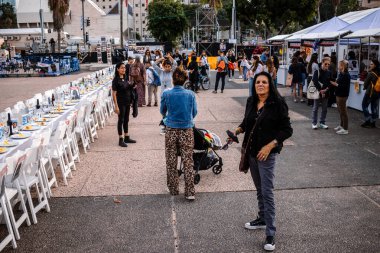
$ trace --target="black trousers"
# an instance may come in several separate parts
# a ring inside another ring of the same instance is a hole
[[[217,72],[216,77],[215,87],[215,91],[217,91],[219,85],[219,81],[221,78],[222,84],[221,90],[223,91],[225,86],[225,81],[226,73],[224,72]]]
[[[122,135],[124,129],[124,133],[128,133],[128,127],[129,117],[131,105],[129,104],[119,104],[119,111],[117,127],[118,133],[120,135]]]

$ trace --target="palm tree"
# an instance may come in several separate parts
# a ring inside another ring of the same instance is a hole
[[[69,9],[69,0],[49,0],[48,3],[50,9],[53,13],[53,25],[58,34],[58,52],[60,52],[61,48],[61,32],[64,26],[64,23],[65,15]]]

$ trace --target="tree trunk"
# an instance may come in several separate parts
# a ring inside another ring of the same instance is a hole
[[[288,22],[285,22],[285,23],[281,28],[278,34],[282,34],[282,33],[287,26],[288,26],[290,22],[286,21]]]
[[[57,30],[58,35],[57,40],[58,38],[58,53],[61,53],[61,30],[59,30],[61,29]]]

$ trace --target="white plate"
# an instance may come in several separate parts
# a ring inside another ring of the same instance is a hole
[[[40,130],[41,128],[40,126],[34,125],[29,125],[27,126],[24,126],[19,130],[24,131],[33,131]],[[28,129],[27,127],[28,127],[30,128]]]
[[[13,147],[18,145],[18,143],[14,141],[8,140],[7,142],[3,141],[0,142],[0,147]]]
[[[25,139],[30,137],[32,135],[29,133],[17,133],[19,134],[15,134],[10,137],[10,138],[15,139]]]
[[[48,115],[44,115],[43,118],[55,118],[61,115],[57,114],[46,114]]]
[[[3,147],[1,148],[0,149],[0,154],[6,153],[8,150],[9,149]]]

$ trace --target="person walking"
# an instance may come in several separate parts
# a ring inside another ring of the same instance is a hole
[[[145,53],[143,57],[143,62],[144,66],[147,62],[151,62],[152,60],[151,52],[150,52],[149,48],[148,48]]]
[[[312,79],[314,84],[318,91],[319,91],[320,95],[319,99],[315,99],[313,104],[312,115],[312,129],[318,129],[318,127],[322,129],[329,129],[325,122],[327,113],[327,106],[329,94],[329,90],[330,82],[332,79],[331,73],[328,69],[330,64],[330,58],[325,56],[322,60],[321,69],[315,72]],[[318,117],[318,110],[321,103],[322,109],[319,126],[317,125]]]
[[[157,93],[158,87],[156,83],[155,85],[155,74],[158,75],[156,71],[156,74],[155,71],[151,64],[151,62],[148,62],[145,64],[146,68],[146,73],[147,77],[146,77],[148,89],[148,102],[147,106],[150,107],[151,107],[152,97],[153,94],[154,96],[154,106],[158,106],[158,102]]]
[[[171,195],[179,195],[179,177],[177,168],[178,160],[177,154],[180,154],[183,162],[185,185],[185,198],[189,200],[193,200],[195,199],[193,150],[194,144],[194,135],[193,130],[194,124],[193,120],[197,114],[197,105],[195,95],[192,91],[184,89],[183,85],[187,79],[187,75],[186,71],[180,68],[176,68],[173,73],[173,81],[174,85],[173,89],[165,90],[161,96],[160,113],[165,117],[164,122],[166,126],[165,145],[165,149],[167,176],[167,185]]]
[[[292,74],[293,75],[291,85],[293,93],[294,101],[296,104],[299,100],[302,102],[304,101],[302,97],[302,93],[303,87],[302,82],[303,64],[298,61],[298,57],[293,57],[292,60],[292,62],[289,68],[288,74]],[[298,91],[298,96],[297,94]]]
[[[217,93],[219,82],[220,78],[222,83],[221,89],[221,93],[223,93],[225,85],[225,79],[227,71],[228,64],[228,60],[227,59],[224,55],[223,51],[218,50],[220,51],[218,51],[219,56],[217,60],[217,71],[216,75],[215,88],[213,92],[213,93]]]
[[[257,55],[254,55],[252,58],[253,63],[252,66],[249,66],[248,76],[247,76],[249,81],[248,86],[249,84],[249,96],[252,96],[254,87],[254,82],[253,82],[255,75],[264,71],[264,68],[262,63]]]
[[[129,75],[129,79],[131,83],[135,86],[136,86],[136,90],[138,95],[138,106],[141,107],[146,104],[145,98],[146,74],[145,67],[141,61],[140,57],[138,56],[137,56],[134,63],[130,65]]]
[[[380,64],[378,60],[374,59],[370,63],[369,72],[363,86],[363,90],[365,90],[365,94],[362,101],[362,108],[365,120],[365,122],[360,126],[367,128],[376,128],[376,119],[378,118],[379,110],[378,112],[379,104],[379,100],[380,94],[374,90],[374,86],[380,76]],[[369,113],[368,107],[371,106],[371,113]]]
[[[274,85],[273,80],[270,74],[266,72],[261,72],[254,76],[254,87],[252,96],[248,98],[244,115],[244,119],[235,132],[236,135],[244,133],[243,146],[246,151],[245,153],[248,159],[249,168],[242,168],[244,172],[250,170],[253,181],[257,191],[257,196],[259,212],[256,219],[245,224],[245,228],[250,229],[265,229],[266,239],[264,245],[264,250],[273,251],[275,248],[275,242],[276,224],[275,226],[276,212],[274,198],[274,180],[276,156],[281,150],[283,146],[283,142],[292,135],[293,131],[288,113],[288,107],[285,101],[280,95]]]
[[[127,143],[136,143],[136,141],[130,138],[128,131],[128,125],[131,105],[132,99],[132,94],[133,86],[128,81],[126,74],[126,68],[125,64],[121,62],[121,63],[116,64],[114,77],[112,83],[112,95],[115,107],[115,112],[118,116],[117,130],[119,137],[119,146],[124,147],[128,147]]]
[[[339,112],[340,118],[340,124],[334,129],[337,134],[343,135],[348,134],[348,115],[346,103],[349,95],[351,79],[350,75],[348,71],[348,62],[344,60],[339,62],[338,67],[339,72],[338,77],[336,82],[332,81],[331,80],[331,84],[335,87],[335,91],[337,106]]]

